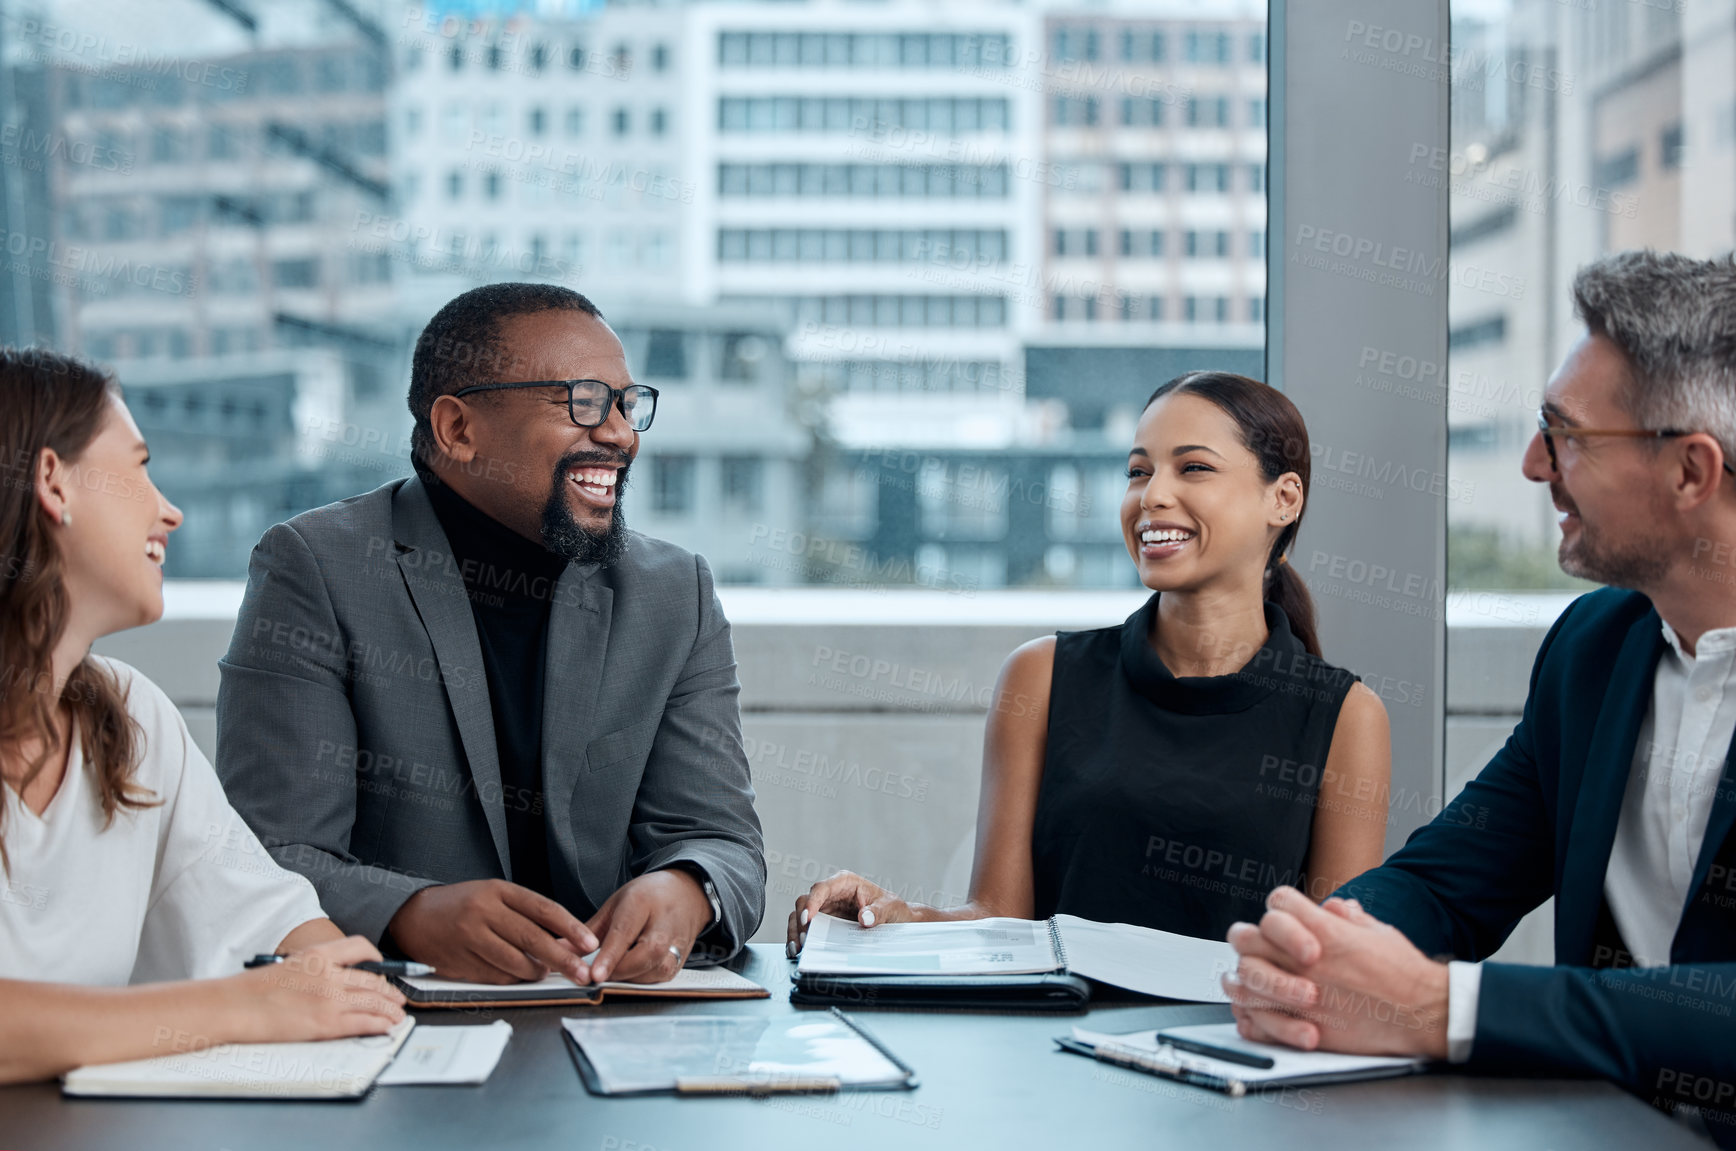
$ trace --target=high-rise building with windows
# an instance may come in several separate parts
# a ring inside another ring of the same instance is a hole
[[[1264,341],[1267,110],[1265,5],[1247,1],[1218,4],[1122,3],[1100,8],[1051,7],[1044,20],[1042,139],[1045,159],[1057,176],[1042,186],[1044,318],[1057,331],[1119,329],[1102,339],[1178,345],[1253,347]]]
[[[1449,297],[1449,364],[1424,391],[1447,406],[1455,497],[1447,505],[1456,529],[1493,536],[1509,551],[1536,554],[1536,566],[1551,570],[1556,516],[1546,487],[1522,480],[1515,462],[1536,430],[1536,415],[1547,380],[1580,333],[1569,290],[1576,269],[1607,252],[1646,247],[1706,257],[1729,251],[1736,238],[1736,74],[1728,67],[1736,30],[1730,5],[1721,3],[1562,5],[1543,0],[1517,0],[1500,18],[1467,17],[1454,22],[1451,150],[1413,154],[1407,179],[1423,188],[1450,188],[1451,269],[1440,279]]]
[[[692,132],[680,105],[687,68],[678,5],[603,6],[584,18],[543,19],[528,11],[470,19],[458,8],[407,6],[393,43],[399,70],[390,98],[394,219],[372,239],[405,268],[400,295],[406,309],[426,313],[470,284],[503,279],[550,280],[567,284],[607,302],[701,300],[680,288],[685,217],[697,195],[688,150]]]
[[[18,23],[19,49],[43,63],[52,121],[48,162],[53,208],[44,264],[52,282],[57,346],[115,367],[141,429],[160,451],[157,479],[185,505],[189,520],[170,552],[170,573],[181,576],[228,574],[266,527],[298,510],[375,485],[408,466],[385,431],[364,439],[361,428],[395,428],[403,400],[388,383],[399,365],[402,340],[394,322],[393,269],[386,257],[354,244],[359,226],[389,206],[384,110],[390,62],[377,43],[346,22],[313,26],[275,46],[188,59],[146,53],[139,62],[107,59],[96,36],[89,53],[60,51],[52,22],[31,18]]]

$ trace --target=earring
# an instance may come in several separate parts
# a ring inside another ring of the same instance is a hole
[[[62,526],[70,526],[71,522],[72,522],[69,511],[63,509],[60,518],[60,522]]]

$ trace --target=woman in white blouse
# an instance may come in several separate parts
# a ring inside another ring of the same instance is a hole
[[[167,1054],[193,1044],[323,1039],[384,1032],[403,1017],[403,996],[380,978],[345,966],[380,954],[362,937],[345,938],[323,914],[307,880],[279,868],[227,802],[216,775],[167,696],[127,665],[88,654],[99,636],[154,621],[163,611],[161,564],[182,513],[160,495],[146,474],[148,451],[111,378],[85,364],[46,351],[0,349],[0,671],[0,1083],[50,1077],[80,1065]],[[274,950],[290,957],[282,964],[243,971],[246,957]]]

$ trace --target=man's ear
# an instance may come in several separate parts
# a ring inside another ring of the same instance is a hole
[[[1713,436],[1704,432],[1678,438],[1675,445],[1674,458],[1675,467],[1671,476],[1674,500],[1679,511],[1690,511],[1713,499],[1730,476],[1723,467],[1725,457],[1721,446]]]
[[[477,451],[474,439],[474,430],[468,405],[450,395],[443,395],[436,398],[430,410],[431,437],[437,454],[448,458],[459,464],[466,464],[475,458]]]
[[[72,481],[70,466],[52,448],[44,447],[38,456],[34,480],[35,495],[41,508],[53,523],[64,523],[70,519],[71,493],[76,486]]]

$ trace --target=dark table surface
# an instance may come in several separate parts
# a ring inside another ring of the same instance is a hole
[[[423,1012],[423,1026],[509,1019],[516,1031],[496,1071],[483,1087],[379,1087],[361,1101],[301,1103],[61,1099],[55,1084],[0,1088],[0,1148],[16,1151],[109,1149],[195,1151],[414,1149],[560,1148],[564,1151],[697,1151],[701,1149],[992,1148],[1160,1147],[1213,1148],[1525,1148],[1706,1148],[1710,1144],[1613,1086],[1593,1081],[1496,1080],[1444,1073],[1231,1098],[1057,1052],[1051,1038],[1078,1024],[1109,1032],[1228,1019],[1227,1008],[1123,1001],[1096,1005],[1087,1016],[867,1011],[855,1015],[921,1076],[916,1091],[751,1099],[599,1098],[586,1093],[561,1034],[560,1018],[581,1011],[755,1014],[786,1013],[789,965],[778,948],[756,945],[733,966],[772,990],[771,1000],[637,1004],[477,1013]]]

